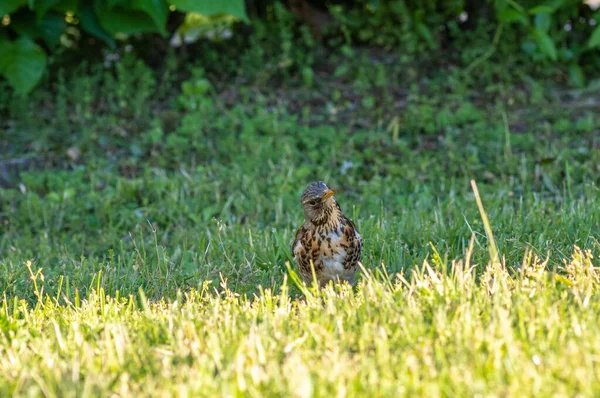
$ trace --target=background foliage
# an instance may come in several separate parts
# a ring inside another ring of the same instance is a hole
[[[600,66],[598,51],[600,47],[600,13],[582,1],[570,0],[524,1],[500,0],[481,2],[462,0],[447,0],[440,2],[397,0],[385,0],[320,2],[305,0],[290,0],[286,4],[296,21],[302,22],[313,37],[333,48],[356,44],[381,47],[389,51],[399,51],[405,59],[444,49],[458,49],[467,41],[487,40],[491,49],[475,58],[463,52],[454,61],[473,67],[501,46],[505,52],[524,51],[529,57],[529,61],[542,65],[550,65],[567,70],[572,81],[579,86],[584,86],[586,77]],[[138,34],[157,34],[165,38],[176,31],[185,32],[190,21],[171,15],[190,12],[213,18],[228,15],[237,20],[248,22],[246,8],[254,22],[281,19],[281,3],[262,0],[230,0],[217,2],[202,0],[92,0],[88,1],[66,0],[8,0],[0,5],[3,26],[0,32],[0,73],[19,94],[27,93],[40,81],[46,69],[49,54],[62,54],[64,49],[84,46],[82,36],[90,35],[114,50],[119,42]]]
[[[69,44],[64,34],[80,36],[83,32],[103,41],[107,46],[114,49],[116,45],[115,39],[141,33],[156,33],[164,36],[168,35],[167,24],[168,16],[172,11],[200,13],[209,16],[229,14],[246,21],[243,0],[230,0],[217,2],[202,0],[92,0],[88,1],[68,0],[10,0],[0,4],[0,14],[5,16],[3,20],[4,29],[0,36],[0,75],[4,76],[19,93],[27,93],[38,83],[46,67],[46,53],[55,50],[59,45]]]

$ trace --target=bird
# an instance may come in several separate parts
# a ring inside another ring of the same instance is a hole
[[[309,286],[313,280],[313,266],[317,284],[321,287],[326,286],[330,281],[337,282],[346,281],[353,285],[360,260],[363,244],[362,238],[353,222],[344,215],[334,195],[336,192],[328,187],[322,180],[310,184],[301,196],[301,204],[304,214],[304,222],[296,234],[292,249],[295,261],[298,267],[300,278]]]

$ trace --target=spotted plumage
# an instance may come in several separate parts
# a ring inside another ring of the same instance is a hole
[[[344,215],[334,196],[334,191],[329,189],[324,182],[315,182],[308,186],[302,195],[301,200],[305,221],[298,231],[293,246],[293,254],[298,267],[301,278],[308,284],[312,283],[313,279],[311,264],[313,265],[316,278],[320,286],[324,286],[330,281],[336,281],[345,280],[354,284],[354,277],[361,257],[362,239],[353,222]]]

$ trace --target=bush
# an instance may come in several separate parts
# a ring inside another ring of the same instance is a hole
[[[500,25],[505,25],[522,33],[521,48],[534,62],[545,63],[556,63],[569,65],[569,73],[573,82],[581,86],[585,85],[585,75],[581,62],[593,52],[597,52],[600,47],[600,26],[597,26],[600,21],[600,11],[594,12],[588,4],[578,0],[554,0],[542,2],[536,1],[526,1],[519,3],[509,0],[500,0],[495,2],[496,17]]]
[[[428,54],[445,46],[450,48],[459,47],[454,41],[465,36],[477,36],[474,28],[481,26],[496,28],[491,45],[494,51],[504,37],[503,47],[511,52],[524,52],[534,64],[567,66],[572,80],[579,85],[585,84],[585,64],[591,72],[597,70],[598,65],[588,61],[591,56],[595,56],[600,46],[600,11],[594,11],[590,5],[579,0],[549,0],[542,2],[534,0],[517,1],[511,0],[498,0],[483,2],[464,0],[425,1],[421,0],[364,0],[356,2],[349,10],[341,5],[332,7],[336,27],[347,42],[379,46],[399,51],[405,56],[411,57],[415,54]],[[457,48],[462,52],[465,48]]]
[[[243,0],[226,0],[215,2],[200,0],[99,0],[88,1],[60,0],[31,1],[25,0],[8,0],[0,2],[0,14],[3,27],[0,31],[0,76],[4,76],[18,93],[24,94],[30,91],[40,80],[46,67],[47,53],[55,49],[61,44],[68,44],[68,35],[78,37],[84,32],[101,40],[113,49],[116,45],[115,39],[138,33],[155,33],[167,36],[167,20],[170,13],[176,11],[201,13],[208,16],[224,14],[229,14],[242,19],[246,19],[244,4]]]
[[[598,70],[600,42],[600,11],[579,0],[547,0],[543,2],[532,0],[490,0],[486,2],[471,0],[334,0],[327,2],[312,0],[286,0],[287,10],[279,2],[270,0],[226,0],[217,2],[202,0],[95,0],[78,2],[74,0],[9,0],[0,3],[0,16],[4,15],[0,32],[0,73],[19,94],[26,94],[39,82],[45,71],[47,54],[58,48],[72,46],[83,33],[96,37],[113,49],[118,40],[142,33],[154,33],[164,37],[176,29],[182,32],[198,31],[190,14],[184,21],[168,28],[167,20],[173,12],[192,12],[211,17],[216,24],[236,19],[247,20],[245,6],[258,18],[253,22],[254,34],[244,43],[254,48],[241,50],[237,47],[215,62],[222,70],[229,57],[249,73],[256,69],[257,73],[269,77],[283,66],[293,64],[301,74],[306,84],[311,86],[313,77],[311,68],[314,61],[313,38],[320,40],[331,48],[343,50],[351,45],[373,46],[401,53],[401,60],[430,60],[434,51],[451,61],[453,53],[460,53],[459,62],[466,64],[469,71],[500,49],[503,55],[516,53],[526,56],[530,65],[551,66],[567,71],[573,82],[583,87],[587,75]],[[263,54],[277,47],[281,56],[274,71],[266,67]],[[474,47],[476,42],[486,47],[482,50]],[[296,30],[298,19],[305,25]],[[224,46],[236,46],[240,43],[228,43]]]

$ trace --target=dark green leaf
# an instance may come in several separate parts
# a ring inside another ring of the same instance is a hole
[[[244,0],[224,0],[220,1],[206,0],[170,0],[171,4],[177,7],[178,10],[188,12],[194,12],[208,16],[211,16],[223,14],[228,14],[236,17],[242,20],[246,21],[248,20],[245,9]]]
[[[538,164],[542,165],[546,165],[554,163],[556,161],[556,157],[555,157],[549,156],[551,157],[544,157],[537,161]]]
[[[102,40],[106,43],[112,48],[115,48],[116,44],[112,36],[105,31],[100,24],[98,18],[92,5],[90,1],[85,1],[80,5],[80,9],[78,15],[80,22],[81,26],[85,31],[94,36]]]
[[[6,55],[11,52],[12,48],[12,44],[6,37],[6,36],[0,33],[0,75],[4,74],[4,70],[6,66],[7,60],[10,58]]]
[[[532,34],[538,46],[542,52],[544,54],[553,61],[557,61],[557,51],[554,43],[548,34],[536,28],[532,28]]]
[[[152,20],[147,14],[140,12],[135,12],[129,11],[120,7],[116,7],[111,9],[103,9],[96,11],[102,27],[113,36],[119,34],[130,34],[150,32],[160,32]]]
[[[41,38],[43,39],[47,46],[51,48],[56,46],[60,41],[61,34],[63,33],[66,26],[66,23],[63,15],[54,12],[50,12],[45,15],[42,21],[38,22],[38,27],[40,34]]]
[[[572,63],[569,67],[569,75],[572,81],[579,87],[584,87],[585,85],[585,76],[581,67],[577,64],[576,63]]]
[[[600,26],[599,26],[595,28],[595,29],[590,36],[590,37],[587,44],[588,48],[593,48],[600,47]]]
[[[34,5],[35,6],[30,9],[35,10],[38,20],[39,20],[54,6],[58,3],[59,3],[59,0],[36,0],[34,1]]]
[[[4,0],[0,1],[0,17],[1,17],[7,14],[10,14],[16,10],[21,6],[26,4],[26,0]]]
[[[4,60],[1,65],[1,69],[2,73],[17,93],[24,94],[28,93],[40,80],[46,67],[46,55],[32,40],[26,37],[21,37],[13,42],[6,42],[0,43],[0,58]]]
[[[132,8],[142,11],[149,15],[152,19],[154,23],[159,30],[163,35],[167,35],[166,26],[169,10],[167,3],[163,0],[132,0]]]
[[[11,16],[11,25],[14,30],[21,35],[28,37],[33,40],[40,38],[44,40],[48,47],[54,47],[59,41],[61,35],[65,28],[66,24],[62,15],[54,12],[46,13],[41,20],[37,20],[36,15],[31,11],[25,8],[20,10]]]
[[[78,0],[62,0],[57,3],[53,9],[63,12],[76,12],[78,9]]]
[[[148,14],[119,6],[109,7],[105,0],[97,0],[95,4],[94,8],[100,24],[104,30],[113,36],[120,34],[130,34],[150,32],[160,32],[160,29],[155,24],[153,20]]]
[[[26,36],[33,40],[39,37],[40,33],[37,26],[35,14],[27,8],[22,8],[12,15],[11,16],[11,26],[19,35]]]

